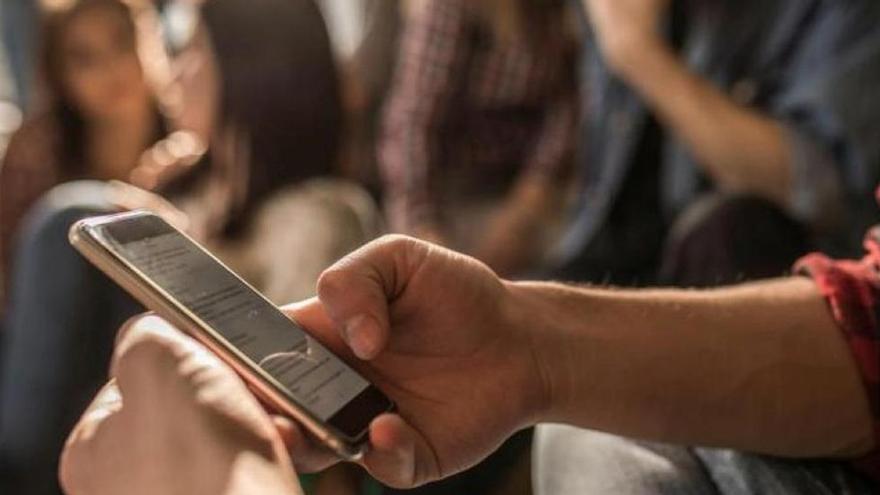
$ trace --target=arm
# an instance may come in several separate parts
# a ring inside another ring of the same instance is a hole
[[[618,61],[619,73],[645,100],[665,125],[682,140],[695,156],[697,161],[721,189],[754,194],[787,206],[791,201],[792,175],[791,144],[785,128],[780,122],[755,110],[739,105],[707,81],[692,73],[665,43],[656,41],[631,46],[631,50]]]
[[[557,421],[656,441],[733,448],[788,457],[859,456],[874,446],[867,394],[854,358],[815,284],[806,279],[789,279],[713,291],[622,291],[544,284],[503,282],[482,264],[447,250],[406,238],[394,237],[376,241],[347,257],[323,275],[318,285],[319,299],[298,307],[291,313],[326,342],[340,342],[340,336],[361,360],[360,368],[399,405],[399,416],[379,418],[370,429],[374,448],[364,461],[374,476],[394,486],[412,486],[453,474],[475,464],[516,430],[540,422]]]
[[[436,202],[434,178],[442,164],[441,142],[455,93],[468,56],[468,8],[465,0],[452,0],[441,2],[430,2],[415,10],[410,17],[402,37],[396,71],[384,121],[384,135],[380,144],[380,168],[387,191],[390,222],[395,230],[417,234],[426,234],[438,240],[442,237]]]
[[[588,11],[607,62],[613,71],[635,90],[655,112],[658,118],[684,142],[700,164],[722,189],[756,194],[783,205],[790,204],[793,179],[792,144],[784,126],[772,117],[736,103],[709,82],[692,73],[657,32],[658,22],[666,7],[667,0],[638,1],[634,0],[583,0]]]
[[[868,402],[854,361],[823,297],[809,279],[791,279],[706,292],[665,290],[634,292],[572,288],[547,284],[512,284],[511,293],[520,317],[512,318],[542,330],[535,337],[550,392],[550,405],[543,420],[572,424],[634,437],[687,445],[717,446],[790,457],[830,457],[862,454],[873,445]]]
[[[405,237],[388,237],[364,246],[323,274],[318,285],[319,298],[287,309],[290,315],[390,396],[398,406],[397,413],[378,416],[370,425],[370,448],[362,462],[371,474],[392,487],[406,488],[449,476],[476,464],[516,431],[538,422],[557,421],[661,441],[735,448],[792,457],[858,456],[874,446],[866,390],[860,385],[857,367],[814,284],[797,278],[708,292],[666,291],[619,291],[500,281],[484,264],[448,250]],[[104,395],[73,432],[62,461],[62,479],[69,494],[130,492],[119,487],[148,487],[150,493],[167,491],[138,479],[188,482],[198,486],[224,479],[217,474],[228,473],[276,485],[281,493],[297,493],[288,458],[278,444],[283,436],[301,470],[314,470],[335,462],[293,427],[280,437],[236,375],[202,348],[154,317],[141,319],[120,337],[112,371],[125,400]],[[211,493],[247,494],[251,491],[217,491]],[[190,446],[197,456],[179,448]]]

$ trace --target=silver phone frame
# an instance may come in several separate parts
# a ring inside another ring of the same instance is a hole
[[[203,344],[237,372],[259,398],[281,413],[290,416],[342,459],[356,463],[362,458],[368,447],[368,441],[364,440],[359,443],[313,415],[286,392],[284,387],[184,306],[106,244],[91,230],[118,221],[129,221],[137,218],[160,217],[144,209],[130,212],[106,215],[84,219],[75,223],[69,230],[69,241],[84,257],[145,306]],[[178,233],[190,241],[207,256],[234,275],[238,280],[273,307],[273,303],[187,234],[171,226]],[[305,331],[294,319],[294,324]]]

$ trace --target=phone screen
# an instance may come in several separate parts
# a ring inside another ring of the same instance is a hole
[[[367,381],[305,332],[276,308],[190,240],[157,217],[144,217],[135,221],[113,223],[97,226],[98,238],[196,316],[277,381],[298,404],[308,410],[317,418],[326,422],[371,386]]]

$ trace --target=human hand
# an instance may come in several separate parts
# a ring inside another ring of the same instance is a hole
[[[473,253],[475,257],[484,262],[503,277],[515,275],[523,270],[540,255],[540,247],[546,232],[545,228],[547,221],[556,209],[560,193],[558,185],[542,179],[524,177],[517,185],[506,200],[491,216],[484,234]]]
[[[258,493],[301,494],[282,436],[282,432],[297,433],[284,419],[272,420],[232,370],[199,344],[179,333],[158,317],[148,316],[136,320],[121,331],[112,365],[113,381],[103,389],[70,435],[61,460],[60,476],[65,492],[71,495],[164,494],[248,495]]]
[[[177,131],[157,143],[149,149],[141,156],[140,163],[131,172],[129,178],[130,183],[145,190],[154,191],[186,173],[199,163],[206,153],[206,146],[194,133],[186,131]]]
[[[500,276],[511,276],[522,270],[528,263],[535,250],[533,244],[532,229],[524,223],[522,218],[513,215],[512,212],[503,211],[498,213],[493,218],[473,253],[474,257],[485,263]]]
[[[180,210],[160,195],[125,182],[119,181],[109,181],[107,191],[108,201],[115,206],[125,210],[147,209],[156,214],[175,227],[183,231],[188,231],[191,225],[188,215]]]
[[[532,423],[546,402],[546,390],[537,367],[533,344],[523,325],[513,324],[507,285],[480,262],[434,245],[403,237],[389,237],[375,241],[337,263],[322,276],[318,285],[319,298],[289,308],[288,313],[336,352],[346,358],[397,404],[399,413],[377,417],[370,426],[371,448],[362,460],[366,468],[382,482],[395,487],[412,487],[455,474],[481,461],[515,431]],[[292,447],[294,462],[308,462],[313,469],[332,462],[332,458],[303,444],[301,435]],[[359,364],[353,353],[366,361]]]
[[[614,69],[620,71],[632,62],[632,56],[642,53],[645,45],[660,43],[662,39],[657,33],[663,16],[669,9],[670,0],[582,0],[607,63]]]

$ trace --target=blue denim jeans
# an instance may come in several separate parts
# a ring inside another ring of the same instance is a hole
[[[534,486],[536,495],[612,494],[619,495],[757,495],[761,494],[784,495],[866,495],[877,493],[877,487],[845,463],[825,460],[788,460],[719,449],[690,448],[633,441],[606,434],[561,425],[542,425],[537,429],[534,450]]]
[[[60,186],[49,193],[34,209],[21,236],[15,259],[9,311],[7,316],[0,377],[0,456],[4,471],[0,484],[0,492],[32,495],[60,493],[57,483],[57,461],[68,432],[106,378],[115,334],[121,324],[140,310],[139,306],[120,289],[70,247],[67,238],[68,229],[76,220],[113,209],[104,200],[103,183],[80,182]]]

